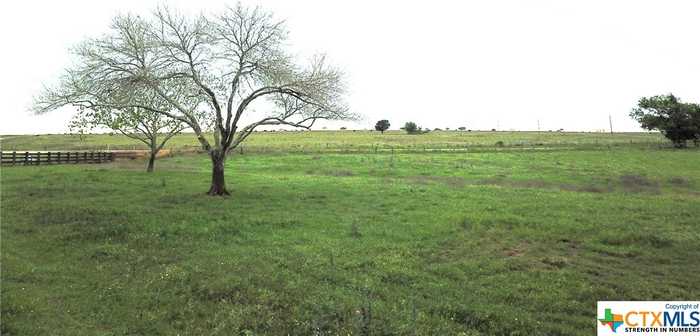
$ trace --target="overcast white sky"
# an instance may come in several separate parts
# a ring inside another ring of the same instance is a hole
[[[274,12],[277,18],[286,19],[290,34],[290,47],[300,55],[324,52],[347,73],[350,92],[348,100],[353,110],[365,116],[362,122],[343,124],[348,127],[369,128],[379,119],[389,119],[394,129],[408,120],[428,128],[466,126],[473,129],[535,130],[539,119],[542,129],[595,130],[607,128],[609,113],[617,130],[638,130],[637,125],[627,115],[639,97],[672,92],[687,101],[700,102],[700,0],[599,0],[365,1],[245,0],[244,4],[261,6]],[[163,1],[126,0],[104,1],[23,1],[2,1],[0,5],[1,62],[0,93],[0,134],[65,132],[71,108],[36,117],[28,111],[32,98],[45,83],[53,83],[70,61],[68,48],[85,38],[104,33],[115,13],[129,11],[145,14]],[[188,12],[217,11],[234,0],[165,1],[169,6]]]

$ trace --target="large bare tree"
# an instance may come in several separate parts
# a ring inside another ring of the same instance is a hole
[[[49,89],[36,100],[36,112],[45,112],[66,104],[96,108],[140,108],[155,112],[181,122],[191,128],[200,144],[210,155],[212,162],[212,180],[208,195],[228,195],[224,178],[225,157],[246,139],[257,127],[267,125],[283,125],[309,129],[317,119],[350,119],[354,117],[343,102],[344,86],[341,72],[327,64],[324,56],[313,57],[305,66],[299,65],[286,49],[287,32],[282,21],[275,20],[271,14],[259,8],[246,8],[239,4],[219,15],[188,17],[165,8],[157,9],[150,19],[132,15],[122,15],[115,18],[108,35],[87,40],[73,51],[78,60],[58,87]],[[264,115],[247,115],[252,104],[262,100],[269,101]],[[133,97],[146,96],[151,93],[168,104],[164,109]],[[204,135],[210,129],[214,135],[212,141]],[[241,125],[243,119],[254,122]],[[75,90],[75,85],[76,81],[81,90]]]

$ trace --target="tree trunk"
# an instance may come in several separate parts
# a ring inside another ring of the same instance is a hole
[[[150,147],[149,160],[147,168],[147,173],[152,173],[154,170],[155,161],[158,150],[156,142],[155,136],[150,139]]]
[[[211,186],[207,194],[213,196],[224,196],[231,194],[226,190],[224,173],[225,159],[225,151],[222,152],[218,151],[212,151],[210,154],[212,161],[212,179]]]
[[[687,144],[686,145],[686,140],[674,140],[673,143],[675,148],[685,148]]]
[[[149,160],[147,168],[147,172],[151,173],[152,172],[154,171],[154,165],[156,157],[156,153],[155,153],[151,151],[150,153]]]

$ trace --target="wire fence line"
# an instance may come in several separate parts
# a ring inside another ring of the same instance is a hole
[[[242,144],[236,148],[232,152],[236,154],[344,154],[365,154],[422,153],[492,152],[527,151],[566,150],[587,150],[621,148],[667,148],[672,147],[666,142],[661,141],[623,142],[563,142],[540,142],[536,143],[524,142],[486,144],[482,143],[435,143],[413,144],[385,144],[320,143],[312,144]],[[36,153],[41,152],[52,153],[52,159],[60,157],[65,158],[68,154],[56,154],[60,153],[110,153],[112,159],[123,157],[119,153],[123,151],[146,152],[147,148],[143,146],[124,146],[100,145],[98,146],[84,146],[77,151],[73,150],[69,151],[62,150],[50,151],[47,145],[43,151],[28,151],[12,148],[3,148],[3,162],[5,162],[5,153]],[[195,145],[183,145],[164,149],[169,152],[167,156],[188,153],[202,153],[206,152],[199,146]],[[72,154],[71,158],[75,161],[76,154]],[[48,156],[44,159],[48,160]]]

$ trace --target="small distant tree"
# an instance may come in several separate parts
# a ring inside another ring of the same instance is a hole
[[[160,151],[171,138],[187,127],[182,121],[168,117],[162,114],[154,112],[155,109],[165,109],[166,102],[154,95],[145,97],[131,91],[130,96],[135,105],[138,101],[149,108],[133,107],[127,107],[115,108],[86,103],[78,106],[78,111],[68,125],[70,129],[81,134],[88,130],[100,127],[105,127],[143,143],[149,148],[149,158],[146,170],[150,173],[154,171],[156,157]],[[76,91],[80,90],[79,83],[75,82],[72,87]]]
[[[139,141],[145,144],[149,149],[149,158],[146,172],[154,172],[156,157],[160,151],[171,138],[186,128],[184,124],[178,120],[169,118],[157,113],[147,110],[139,108],[129,108],[122,110],[100,109],[81,109],[76,115],[70,123],[69,127],[73,130],[78,130],[82,133],[84,129],[91,129],[95,127],[107,127],[120,133],[128,137]]]
[[[406,122],[403,128],[408,134],[416,134],[420,133],[420,129],[415,122]]]
[[[385,120],[379,120],[375,125],[375,130],[379,131],[383,134],[384,132],[390,128],[390,123],[388,120],[384,119]]]
[[[458,130],[463,131],[467,130],[466,129],[466,127],[459,127]]]
[[[630,112],[630,116],[641,124],[642,127],[649,130],[658,130],[678,148],[685,147],[688,140],[693,140],[697,145],[700,138],[700,105],[692,103],[684,103],[677,97],[672,94],[649,97],[644,97],[639,100],[638,106]]]

